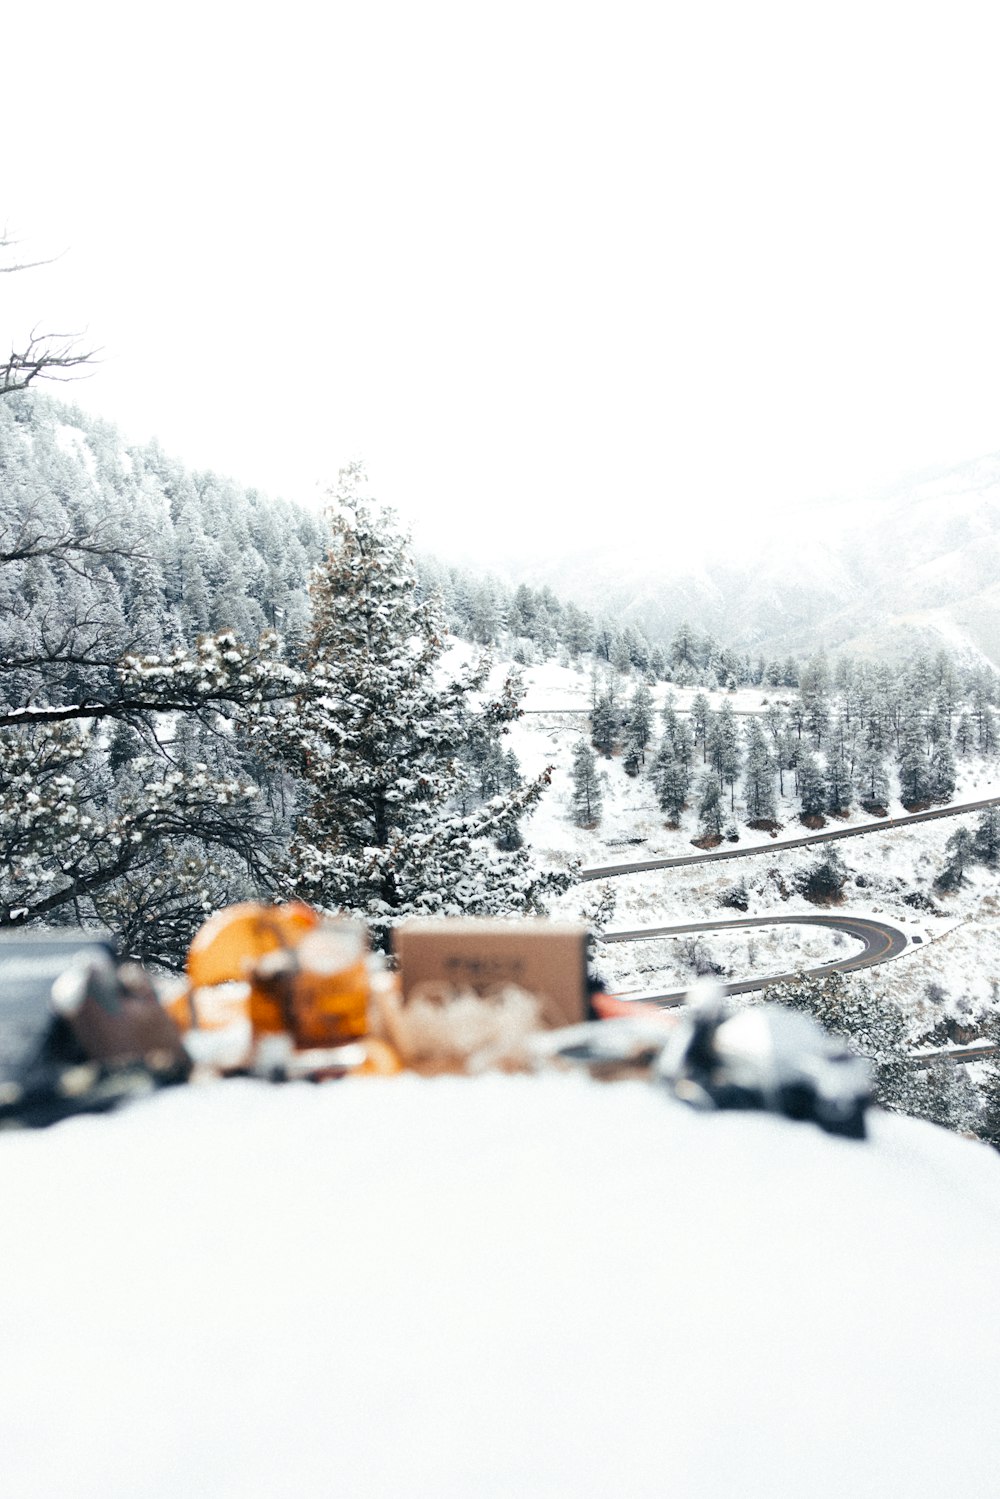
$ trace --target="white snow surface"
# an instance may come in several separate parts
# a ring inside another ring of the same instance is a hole
[[[580,1496],[855,1499],[997,1493],[994,1418],[1000,1382],[1000,1161],[990,1149],[928,1125],[875,1113],[868,1143],[835,1140],[808,1125],[748,1114],[696,1115],[643,1083],[598,1084],[576,1075],[529,1078],[357,1080],[319,1087],[234,1081],[166,1093],[111,1118],[74,1120],[44,1132],[0,1136],[4,1240],[0,1298],[0,1492],[30,1499],[328,1497],[351,1499],[576,1499]]]
[[[681,988],[691,984],[700,972],[694,955],[708,954],[721,970],[720,977],[727,979],[777,976],[856,956],[864,949],[861,942],[837,932],[804,925],[800,927],[768,927],[668,937],[654,937],[626,943],[597,943],[597,971],[614,992],[628,992],[639,983]],[[720,921],[740,913],[719,911],[714,914]]]

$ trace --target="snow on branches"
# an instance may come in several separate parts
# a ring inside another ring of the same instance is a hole
[[[358,496],[359,470],[346,471],[330,518],[331,549],[312,580],[313,623],[304,688],[265,725],[268,739],[304,783],[307,802],[297,823],[285,871],[287,888],[328,908],[346,908],[366,914],[382,944],[392,921],[411,914],[500,914],[539,908],[545,893],[565,886],[566,876],[534,870],[517,828],[549,783],[547,774],[476,804],[471,761],[519,716],[520,682],[511,674],[493,694],[489,690],[490,662],[485,658],[450,681],[443,678],[444,630],[437,600],[420,599],[407,545],[391,518]]]
[[[104,759],[91,731],[56,724],[0,735],[0,926],[20,925],[74,904],[93,896],[127,873],[153,868],[162,856],[162,840],[196,840],[235,851],[247,862],[259,857],[246,805],[257,798],[257,788],[247,780],[217,777],[206,765],[153,775],[153,757],[140,758],[114,796]]]

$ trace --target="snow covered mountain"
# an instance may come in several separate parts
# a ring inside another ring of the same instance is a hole
[[[738,549],[705,527],[706,541],[699,559],[661,547],[650,550],[630,534],[627,542],[559,560],[548,559],[514,567],[517,579],[550,586],[600,613],[605,610],[642,625],[653,638],[669,635],[683,619],[736,647],[779,657],[824,646],[878,655],[941,644],[1000,663],[1000,457],[998,453],[893,487],[867,500],[832,500],[786,512]]]

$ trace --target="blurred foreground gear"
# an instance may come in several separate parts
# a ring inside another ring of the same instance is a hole
[[[730,1014],[721,996],[711,995],[688,1007],[669,1037],[657,1063],[657,1076],[680,1100],[700,1108],[765,1110],[793,1119],[814,1121],[828,1132],[857,1139],[865,1138],[865,1110],[872,1101],[871,1077],[867,1063],[806,1015],[778,1005],[755,1006]]]
[[[79,1112],[103,1112],[164,1085],[187,1080],[191,1065],[176,1025],[160,1004],[148,976],[134,964],[118,964],[112,940],[107,933],[72,931],[0,935],[0,1127],[46,1125]]]

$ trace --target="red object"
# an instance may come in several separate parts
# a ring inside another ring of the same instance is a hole
[[[601,992],[595,992],[590,997],[591,1006],[596,1017],[600,1019],[608,1019],[640,1015],[646,1017],[658,1016],[666,1020],[669,1013],[656,1004],[642,1001],[633,1001]]]

